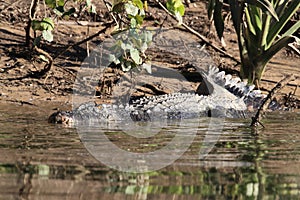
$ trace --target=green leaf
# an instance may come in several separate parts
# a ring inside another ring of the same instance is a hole
[[[272,44],[280,32],[295,13],[299,9],[300,5],[300,1],[298,0],[293,0],[295,1],[291,1],[291,2],[288,6],[283,14],[280,18],[279,22],[278,22],[273,26],[270,29],[269,33],[267,37],[267,43],[270,45],[268,46],[272,45]]]
[[[247,3],[255,6],[261,8],[264,12],[267,11],[278,21],[279,21],[278,17],[274,8],[272,4],[273,3],[271,3],[267,0],[245,0],[245,3]]]
[[[139,15],[136,15],[135,18],[136,22],[138,25],[142,25],[144,19],[145,18]]]
[[[179,23],[179,25],[183,23],[183,19],[181,14],[177,11],[176,10],[175,15],[176,18]]]
[[[178,15],[183,16],[185,11],[185,8],[182,2],[182,0],[168,0],[166,4],[167,9],[172,13],[173,13],[175,16],[177,12],[178,14],[176,15],[180,14]]]
[[[297,21],[294,25],[287,30],[281,37],[289,36],[293,36],[291,35],[293,34],[298,30],[300,29],[300,21]]]
[[[137,15],[139,10],[138,7],[135,6],[129,3],[126,3],[124,7],[125,7],[125,9],[126,13],[132,16],[136,16]]]
[[[267,50],[263,53],[264,54],[259,55],[258,62],[262,63],[264,65],[277,53],[283,48],[287,46],[290,42],[291,43],[295,41],[295,39],[294,37],[286,36],[287,37],[282,37],[274,44]]]
[[[92,5],[91,0],[86,0],[86,6],[88,7]]]
[[[54,24],[52,20],[53,19],[48,18],[44,18],[42,21],[34,20],[32,22],[32,29],[35,30],[43,31],[44,30],[50,30],[50,31],[54,29]]]
[[[142,68],[146,70],[150,75],[152,72],[151,64],[149,63],[143,63],[142,66]]]
[[[215,7],[216,1],[217,0],[209,0],[208,7],[207,8],[208,16],[209,20],[213,20],[213,15]]]
[[[132,67],[132,63],[130,62],[121,62],[121,66],[122,70],[126,72],[130,70]]]
[[[223,4],[221,1],[217,1],[215,7],[213,15],[214,23],[217,33],[217,34],[220,40],[223,36],[224,28],[224,22],[222,14],[222,10]]]
[[[131,18],[130,23],[130,27],[132,28],[136,28],[137,26],[137,22],[135,18]]]
[[[56,0],[45,0],[46,5],[53,9],[56,7]]]
[[[43,30],[41,26],[41,22],[37,20],[33,20],[31,26],[33,30],[38,30],[42,31]]]
[[[63,0],[58,0],[57,2],[57,6],[62,7],[65,5],[65,1]]]
[[[246,20],[248,27],[253,34],[259,36],[259,33],[262,29],[262,20],[261,18],[262,14],[261,9],[257,7],[252,5],[249,5],[245,7],[245,12]]]
[[[242,14],[244,8],[243,5],[240,5],[237,0],[231,0],[229,1],[230,7],[230,12],[231,10],[233,24],[237,33],[238,37],[239,36],[241,32],[241,28]]]
[[[43,30],[42,33],[43,38],[47,41],[50,42],[54,41],[53,40],[53,36],[50,30]]]
[[[130,56],[134,62],[138,65],[140,65],[142,62],[142,60],[139,54],[139,51],[136,49],[130,49]]]
[[[185,8],[183,4],[181,4],[181,5],[177,7],[177,9],[181,16],[183,16],[185,12]]]
[[[54,9],[53,10],[54,13],[59,16],[62,16],[65,11],[64,12],[64,7],[63,6],[59,6]]]
[[[140,10],[144,10],[143,9],[144,6],[142,1],[140,0],[134,0],[132,1],[133,5],[137,6]]]
[[[50,30],[50,31],[54,29],[54,24],[51,18],[44,18],[41,22],[40,26],[41,26],[43,30]]]
[[[90,7],[90,8],[89,12],[92,13],[96,14],[97,12],[96,11],[96,7],[93,3]]]
[[[108,60],[111,64],[112,62],[115,63],[117,66],[120,62],[120,60],[116,58],[116,56],[112,54],[109,54],[108,56]]]

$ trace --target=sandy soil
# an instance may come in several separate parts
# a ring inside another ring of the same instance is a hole
[[[24,47],[25,37],[24,27],[26,26],[28,11],[30,5],[28,1],[10,1],[0,1],[0,102],[5,101],[32,105],[39,105],[40,102],[54,103],[57,107],[64,107],[70,105],[72,99],[73,89],[73,84],[78,71],[87,55],[87,49],[92,50],[106,35],[104,34],[94,38],[87,43],[78,46],[74,46],[54,60],[54,65],[48,73],[40,77],[35,77],[36,73],[44,68],[44,63],[39,60],[38,54],[30,49]],[[93,16],[89,14],[77,18],[85,23],[77,23],[73,20],[65,21],[58,21],[54,33],[54,41],[50,44],[44,44],[43,49],[50,53],[51,56],[55,56],[59,52],[64,50],[67,46],[75,43],[97,32],[103,28],[103,23],[111,20],[105,7],[100,0],[96,4],[98,14]],[[293,53],[288,49],[284,49],[274,57],[268,66],[261,85],[264,91],[270,90],[280,80],[287,74],[291,74],[300,75],[300,58]],[[215,45],[221,47],[221,44],[217,38],[206,16],[205,1],[200,0],[189,4],[184,21],[190,26],[209,39]],[[180,87],[173,87],[178,84],[175,80],[170,80],[156,85],[139,88],[139,95],[149,95],[172,92],[181,88],[183,90],[194,90],[199,83],[199,79],[194,80],[189,84],[179,84]],[[146,23],[154,27],[153,18],[158,22],[164,22],[163,26],[168,27],[172,27],[176,22],[166,15],[166,13],[153,3],[149,2],[150,7]],[[216,64],[227,71],[236,71],[240,68],[232,59],[225,57],[220,53],[207,46],[207,50]],[[225,41],[227,45],[225,51],[238,59],[238,49],[233,28],[227,28]],[[163,63],[164,68],[172,70],[189,71],[188,67],[180,63],[172,62],[170,58],[166,59],[162,56],[160,57],[154,53],[153,57],[156,62]],[[279,95],[281,98],[290,94],[294,94],[293,98],[298,105],[300,103],[294,99],[300,99],[300,90],[296,88],[300,80],[296,80],[291,82]],[[41,5],[37,17],[43,16],[43,5]],[[115,85],[111,83],[108,87],[112,87]],[[114,73],[116,71],[111,71],[110,76]],[[107,98],[107,95],[101,95],[102,97]],[[111,91],[104,90],[109,94]],[[199,39],[199,43],[203,43]]]

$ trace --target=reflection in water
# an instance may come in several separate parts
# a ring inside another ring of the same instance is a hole
[[[167,167],[156,171],[140,174],[120,172],[109,168],[99,162],[90,155],[81,142],[75,129],[47,124],[45,113],[41,110],[12,105],[0,107],[0,199],[14,199],[18,198],[29,199],[35,198],[42,199],[57,199],[62,197],[66,199],[194,199],[246,199],[298,199],[300,194],[300,153],[299,114],[273,114],[265,121],[266,129],[254,133],[248,127],[248,121],[226,120],[223,131],[215,145],[205,157],[199,159],[199,152],[205,143],[205,134],[208,127],[191,125],[190,129],[197,129],[197,134],[189,149],[175,162]],[[145,152],[159,148],[172,139],[172,127],[168,127],[151,141],[144,139],[134,140],[123,133],[116,131],[108,133],[107,137],[117,145],[124,149],[134,152]],[[116,159],[116,155],[110,155]]]

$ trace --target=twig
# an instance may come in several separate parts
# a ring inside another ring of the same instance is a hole
[[[108,11],[112,17],[113,19],[116,23],[118,27],[120,27],[117,19],[114,14],[113,14],[111,9],[112,7],[111,3],[105,0],[103,0],[104,3]]]
[[[114,22],[109,22],[103,25],[105,25],[105,28],[102,29],[96,33],[78,42],[71,45],[70,45],[53,57],[53,60],[57,58],[61,55],[63,54],[70,49],[75,46],[78,46],[98,36],[101,34],[106,32],[111,26]]]
[[[277,83],[279,82],[271,80],[265,79],[261,79],[261,81],[271,83]],[[298,85],[296,84],[288,83],[285,85],[292,87],[298,87]],[[296,76],[295,78],[297,79],[300,78]]]
[[[223,54],[224,56],[229,58],[240,64],[240,61],[231,55],[220,48],[211,43],[208,39],[195,30],[184,23],[181,23],[182,26],[187,30],[198,37],[204,42],[208,45],[212,47],[215,50]],[[156,0],[156,1],[163,10],[174,19],[177,20],[176,16],[174,15],[170,12],[168,10],[159,0]]]
[[[35,15],[37,8],[39,0],[32,0],[31,3],[29,10],[29,16],[27,26],[25,28],[26,35],[25,44],[27,47],[30,47],[30,42],[31,38],[30,36],[31,24],[35,17]]]
[[[288,82],[295,80],[296,77],[295,76],[291,74],[292,75],[287,75],[286,77],[276,84],[274,88],[269,92],[266,98],[265,98],[257,111],[255,116],[253,117],[252,118],[251,126],[253,127],[258,126],[258,124],[262,125],[264,127],[261,122],[260,122],[263,116],[263,114],[268,107],[270,102],[271,101],[273,96],[280,90],[288,84]]]

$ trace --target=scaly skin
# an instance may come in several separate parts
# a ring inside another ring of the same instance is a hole
[[[49,122],[54,123],[72,124],[78,121],[87,120],[105,121],[116,120],[150,121],[164,119],[178,119],[213,116],[214,117],[221,117],[236,118],[245,117],[245,113],[249,110],[249,107],[256,108],[259,106],[264,97],[258,90],[253,90],[254,86],[248,86],[238,78],[232,78],[231,75],[227,75],[223,72],[219,72],[218,68],[210,67],[207,73],[202,73],[206,88],[209,92],[209,95],[201,95],[189,93],[176,93],[142,98],[125,105],[100,104],[96,104],[92,102],[88,102],[81,105],[77,108],[71,111],[60,111],[52,114],[49,118]]]

